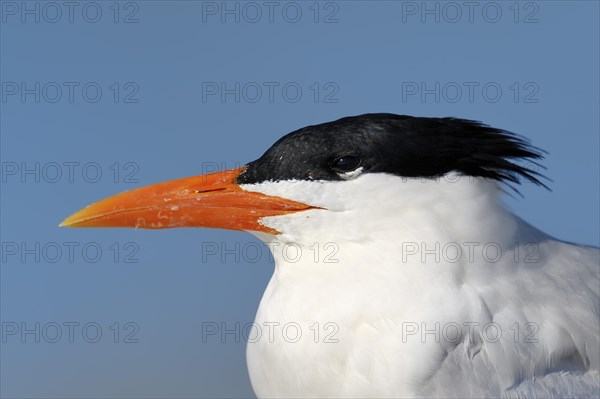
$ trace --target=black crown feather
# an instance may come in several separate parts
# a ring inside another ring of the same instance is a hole
[[[276,142],[263,156],[249,164],[245,171],[238,178],[238,183],[256,183],[264,181],[293,180],[343,180],[331,166],[339,157],[350,156],[360,159],[360,165],[363,173],[388,173],[403,177],[436,177],[454,171],[467,175],[492,179],[505,183],[518,193],[511,183],[520,184],[524,178],[548,189],[541,179],[547,179],[536,169],[544,169],[537,161],[543,159],[544,151],[531,145],[525,138],[505,130],[497,129],[476,121],[454,118],[433,118],[379,113],[347,117],[331,122],[306,127],[287,134]]]

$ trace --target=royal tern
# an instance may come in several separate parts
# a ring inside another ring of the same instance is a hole
[[[210,227],[250,231],[270,247],[275,260],[275,270],[260,304],[247,347],[247,363],[254,392],[260,397],[600,397],[600,250],[551,238],[511,213],[501,202],[502,192],[526,180],[543,186],[543,176],[528,165],[539,165],[543,152],[518,135],[473,121],[453,118],[430,118],[388,114],[366,114],[306,127],[285,135],[256,160],[240,168],[151,185],[106,198],[68,217],[61,225],[72,227],[132,227],[154,229],[181,227]],[[259,327],[286,327],[285,334],[260,335]]]

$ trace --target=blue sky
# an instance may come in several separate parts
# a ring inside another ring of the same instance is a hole
[[[229,231],[180,229],[167,231],[58,229],[57,224],[70,213],[105,196],[154,182],[238,166],[258,157],[280,136],[299,127],[366,112],[388,112],[426,116],[452,116],[474,119],[524,135],[549,153],[544,163],[552,192],[527,183],[521,188],[524,198],[506,198],[507,205],[521,217],[557,238],[592,245],[599,245],[599,4],[593,1],[475,2],[470,10],[460,2],[272,2],[232,2],[162,1],[46,3],[1,1],[0,30],[1,223],[1,396],[8,397],[245,397],[252,395],[245,364],[245,343],[234,335],[200,337],[207,325],[233,329],[251,322],[273,268],[265,247],[249,234]]]

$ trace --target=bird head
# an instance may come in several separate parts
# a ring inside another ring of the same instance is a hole
[[[77,227],[129,227],[155,229],[182,227],[204,227],[251,231],[263,235],[289,234],[338,221],[339,234],[360,231],[360,223],[382,223],[387,212],[398,212],[410,202],[419,202],[422,208],[429,206],[428,198],[436,197],[438,201],[452,201],[452,191],[464,190],[465,184],[437,185],[434,196],[429,186],[417,183],[433,181],[442,177],[452,176],[449,183],[468,177],[493,183],[519,184],[524,178],[542,186],[541,175],[517,161],[528,160],[536,165],[535,160],[542,158],[542,151],[530,145],[520,136],[473,121],[453,118],[429,118],[390,114],[364,114],[300,129],[282,137],[258,159],[240,168],[164,182],[121,193],[92,204],[65,219],[60,226]]]

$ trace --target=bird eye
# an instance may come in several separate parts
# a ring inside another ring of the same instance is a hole
[[[339,172],[349,172],[354,170],[358,168],[361,163],[361,159],[355,156],[350,155],[346,155],[335,159],[331,164],[332,168]]]

